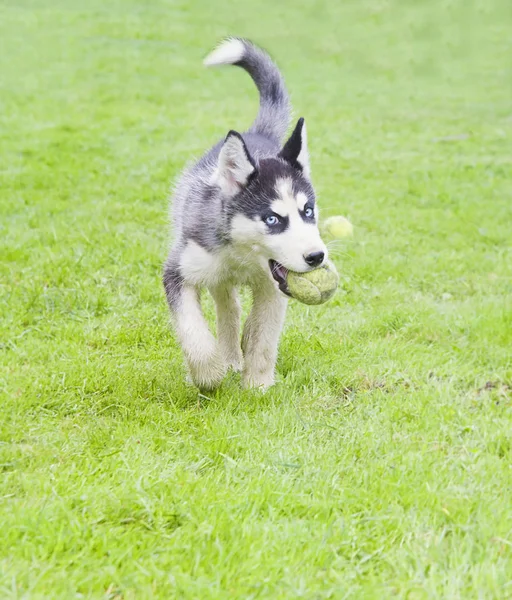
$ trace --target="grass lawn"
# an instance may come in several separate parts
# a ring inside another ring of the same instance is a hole
[[[0,598],[52,599],[399,598],[407,599],[512,598],[512,13],[509,0],[389,0],[217,2],[175,0],[3,0],[0,5]],[[343,213],[355,224],[355,237],[330,247],[342,277],[342,288],[331,302],[318,308],[290,303],[278,364],[279,383],[266,394],[242,391],[236,375],[207,397],[186,386],[180,353],[170,327],[160,276],[169,241],[167,222],[169,186],[183,165],[233,128],[246,129],[256,114],[258,97],[248,76],[238,69],[204,70],[202,56],[226,34],[246,35],[268,48],[283,69],[297,114],[307,118],[314,179],[324,216]]]

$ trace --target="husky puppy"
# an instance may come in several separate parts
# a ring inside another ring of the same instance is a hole
[[[305,272],[320,266],[327,258],[327,250],[319,235],[314,191],[310,179],[310,168],[304,119],[299,119],[289,139],[283,143],[291,118],[289,98],[280,72],[267,53],[245,39],[228,38],[204,60],[207,66],[231,64],[241,67],[252,77],[261,95],[258,116],[248,131],[241,134],[233,130],[193,165],[185,169],[176,185],[172,205],[174,228],[174,242],[164,266],[163,282],[176,331],[193,383],[201,388],[214,388],[220,383],[229,368],[243,372],[243,386],[265,388],[273,384],[279,337],[284,321],[288,295],[286,281],[287,270]],[[201,310],[200,291],[207,287],[216,302],[218,340],[212,334]],[[236,289],[244,284],[252,290],[253,306],[244,326],[240,345],[240,305]]]

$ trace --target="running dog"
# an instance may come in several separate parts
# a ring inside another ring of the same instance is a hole
[[[205,60],[205,66],[233,64],[243,68],[251,76],[259,91],[260,103],[258,115],[248,131],[241,134],[233,130],[193,165],[185,169],[175,187],[172,203],[174,240],[164,267],[163,282],[174,325],[193,383],[200,388],[211,389],[219,385],[229,368],[242,372],[244,387],[269,388],[274,382],[279,338],[284,321],[288,297],[286,282],[287,271],[304,272],[317,268],[327,259],[327,249],[320,236],[317,224],[318,214],[311,178],[305,122],[299,119],[290,137],[283,143],[291,118],[289,99],[283,79],[277,67],[265,51],[245,39],[229,38],[220,44]],[[201,309],[200,292],[203,287],[209,290],[215,302],[217,317],[217,339],[212,335]],[[240,344],[240,324],[241,312],[237,289],[245,285],[252,290],[253,306],[244,326]]]

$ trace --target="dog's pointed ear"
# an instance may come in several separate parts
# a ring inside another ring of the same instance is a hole
[[[246,186],[256,173],[256,166],[241,135],[234,131],[230,131],[227,136],[220,151],[218,159],[217,169],[214,175],[214,183],[218,185],[226,196],[233,196]]]
[[[307,135],[305,122],[303,118],[300,118],[293,132],[288,140],[279,154],[279,156],[296,168],[300,170],[307,179],[310,179],[310,169],[309,156],[307,144]]]

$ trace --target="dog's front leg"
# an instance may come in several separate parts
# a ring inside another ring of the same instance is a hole
[[[279,339],[284,320],[288,300],[278,292],[271,283],[265,283],[260,286],[253,288],[253,306],[244,327],[242,342],[242,347],[244,355],[244,361],[243,382],[246,387],[257,387],[265,389],[273,385]]]
[[[176,331],[187,362],[192,380],[199,388],[212,389],[218,386],[225,375],[227,368],[219,346],[215,338],[212,334],[205,319],[201,309],[198,290],[193,287],[184,286],[181,292],[179,304],[175,313]]]
[[[216,305],[217,321],[217,333],[220,347],[228,368],[229,366],[235,371],[242,371],[243,359],[240,343],[240,324],[241,308],[236,288],[232,286],[227,285],[209,288]]]
[[[171,310],[176,331],[182,349],[194,384],[200,388],[211,389],[219,385],[226,372],[226,365],[217,341],[212,334],[204,317],[201,307],[198,288],[185,284],[178,268],[168,261],[164,273],[164,282],[168,303]]]

